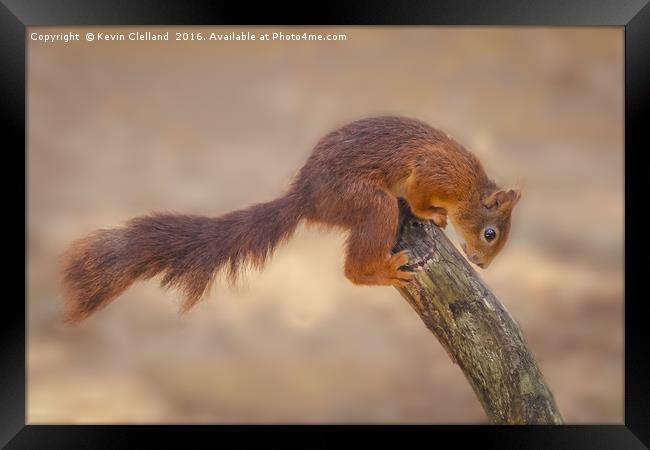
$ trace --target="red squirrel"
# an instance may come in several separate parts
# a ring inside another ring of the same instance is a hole
[[[503,190],[488,178],[478,158],[443,132],[419,120],[401,117],[372,117],[352,122],[325,135],[317,144],[283,197],[216,217],[159,213],[132,219],[120,228],[102,229],[73,243],[64,256],[63,284],[66,300],[66,319],[72,323],[83,319],[118,296],[134,282],[162,274],[162,287],[178,287],[184,295],[183,311],[190,309],[207,292],[216,273],[225,273],[232,282],[246,266],[260,269],[278,244],[290,237],[301,220],[342,229],[348,231],[344,270],[345,275],[353,284],[404,286],[415,274],[399,268],[408,262],[408,252],[402,251],[391,255],[398,224],[398,196],[407,201],[414,215],[444,228],[449,217],[463,242],[461,246],[470,261],[485,269],[503,247],[508,237],[512,210],[521,196],[518,190]]]

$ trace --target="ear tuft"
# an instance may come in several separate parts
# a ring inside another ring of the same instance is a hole
[[[521,196],[521,190],[519,189],[511,189],[508,191],[508,195],[509,199],[513,207],[520,200]]]

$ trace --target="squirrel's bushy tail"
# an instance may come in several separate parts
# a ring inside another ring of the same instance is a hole
[[[300,209],[302,205],[296,193],[290,192],[286,196],[214,218],[200,216],[158,213],[133,219],[120,228],[100,230],[73,243],[64,256],[63,284],[66,297],[66,320],[73,322],[81,320],[110,302],[137,280],[144,280],[162,273],[162,287],[178,287],[185,296],[184,311],[192,307],[208,289],[217,273],[223,271],[232,282],[245,266],[261,268],[275,247],[292,234],[301,218]]]

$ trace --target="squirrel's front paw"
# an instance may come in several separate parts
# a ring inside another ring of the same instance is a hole
[[[441,213],[437,213],[433,215],[432,220],[434,224],[443,229],[446,228],[448,222],[447,221],[447,217],[446,213],[444,214]]]

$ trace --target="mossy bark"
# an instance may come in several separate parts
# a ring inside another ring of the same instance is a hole
[[[462,255],[458,252],[442,231],[432,223],[415,218],[406,204],[400,201],[400,225],[394,251],[409,250],[411,254],[407,269],[416,272],[416,277],[407,287],[398,289],[401,294],[415,310],[428,328],[437,338],[455,363],[461,368],[484,408],[491,422],[498,424],[561,424],[562,420],[553,398],[517,324],[505,308],[485,285]]]

